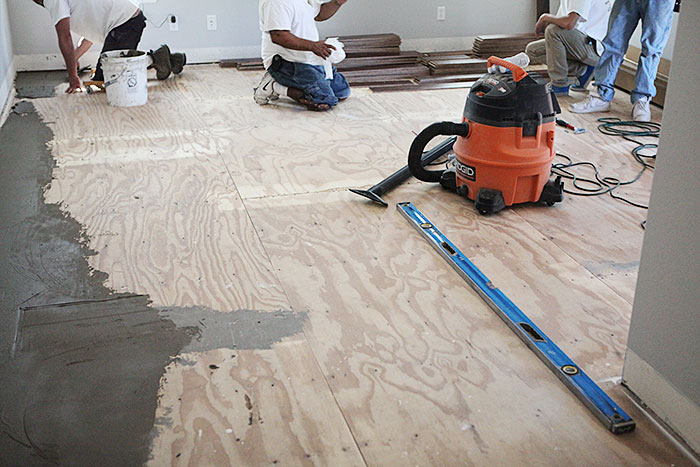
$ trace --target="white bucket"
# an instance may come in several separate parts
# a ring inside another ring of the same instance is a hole
[[[104,74],[106,94],[108,103],[113,106],[128,107],[145,105],[148,101],[147,74],[147,67],[150,59],[146,53],[134,50],[118,50],[101,53],[101,62]]]

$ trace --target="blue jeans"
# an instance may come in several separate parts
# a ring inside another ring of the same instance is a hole
[[[642,24],[642,33],[641,40],[642,50],[636,75],[636,87],[631,93],[631,102],[635,103],[644,97],[653,98],[656,94],[654,83],[661,56],[669,37],[673,20],[673,11],[676,0],[616,0],[611,13],[607,35],[603,41],[605,49],[594,72],[595,84],[602,99],[609,102],[613,99],[614,93],[613,86],[619,69],[629,44],[630,39],[640,20]]]
[[[277,82],[285,86],[300,89],[304,94],[304,98],[316,104],[326,104],[333,108],[341,99],[349,97],[351,92],[349,84],[343,75],[333,68],[333,80],[327,80],[324,67],[288,61],[276,54],[268,71]]]

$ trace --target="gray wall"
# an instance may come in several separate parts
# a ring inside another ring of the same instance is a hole
[[[406,39],[416,39],[475,36],[479,34],[529,32],[535,23],[535,0],[491,0],[487,2],[476,0],[349,0],[337,16],[320,27],[322,35],[359,34],[394,32]],[[256,50],[260,43],[257,0],[160,0],[155,3],[144,3],[143,8],[151,23],[145,33],[141,48],[153,48],[164,41],[176,49],[221,48],[245,48]],[[28,0],[11,0],[10,5],[15,53],[19,55],[58,54],[55,34],[47,13]],[[158,30],[157,25],[170,13],[177,15],[180,23],[178,32],[170,32],[167,23]],[[218,31],[206,31],[206,15],[217,14]],[[437,22],[437,5],[446,6],[447,20]]]
[[[700,150],[698,135],[698,123],[700,119],[700,81],[696,78],[700,65],[700,37],[697,33],[700,22],[700,1],[683,1],[678,35],[663,121],[663,128],[659,148],[628,344],[629,349],[652,367],[661,377],[696,406],[700,407],[700,202]],[[656,401],[645,401],[653,408]],[[630,381],[630,386],[634,389],[635,381]]]

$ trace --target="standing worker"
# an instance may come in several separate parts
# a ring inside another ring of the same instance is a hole
[[[330,19],[348,0],[332,0],[323,4],[318,0],[259,0],[260,27],[262,32],[262,56],[266,72],[254,93],[255,102],[264,105],[284,94],[312,110],[321,111],[328,110],[350,95],[350,87],[345,77],[329,64],[328,74],[319,63],[332,57],[337,47],[320,40],[316,22]]]
[[[642,25],[641,43],[642,49],[635,78],[636,86],[630,96],[633,107],[632,116],[634,121],[645,122],[651,121],[650,100],[656,95],[655,80],[661,56],[669,38],[672,25],[675,0],[616,0],[613,9],[608,32],[603,42],[605,50],[594,73],[596,92],[592,92],[586,100],[570,105],[569,110],[574,113],[583,113],[606,112],[610,110],[610,104],[614,95],[614,82],[628,47],[630,39],[641,19]]]
[[[569,94],[570,84],[573,91],[584,91],[590,82],[593,71],[603,52],[602,42],[605,36],[612,7],[612,0],[562,0],[557,15],[542,14],[535,26],[535,35],[545,38],[527,44],[526,53],[533,64],[546,63],[554,92],[560,95]],[[569,76],[574,77],[574,82],[570,81]]]
[[[94,42],[103,42],[103,47],[101,53],[116,50],[135,50],[140,42],[143,30],[146,26],[146,19],[137,4],[131,0],[32,0],[37,4],[45,8],[52,18],[57,33],[59,46],[66,65],[69,78],[69,86],[65,92],[73,93],[81,88],[82,83],[78,75],[78,59],[84,55]],[[180,73],[186,63],[186,55],[179,53],[171,54],[167,45],[163,45],[155,51],[151,51],[152,67],[156,69],[158,79],[165,79],[173,72]],[[98,61],[92,80],[98,83],[105,82],[100,61]],[[78,46],[74,49],[71,31],[82,36]]]

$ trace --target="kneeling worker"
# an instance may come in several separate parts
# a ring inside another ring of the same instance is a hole
[[[544,36],[544,39],[532,42],[525,48],[532,64],[546,62],[553,89],[556,94],[568,94],[570,88],[575,91],[584,91],[590,82],[593,71],[603,52],[602,42],[606,35],[613,0],[562,0],[557,15],[543,14],[536,23],[535,32],[538,37]],[[570,82],[569,76],[574,77]]]
[[[146,19],[137,4],[130,0],[32,0],[48,11],[54,23],[58,37],[59,47],[64,59],[69,77],[69,86],[66,92],[73,93],[80,89],[82,84],[78,74],[78,59],[96,42],[103,42],[102,52],[126,49],[137,49],[143,30],[146,26]],[[167,46],[163,45],[154,52],[150,52],[152,67],[156,69],[158,79],[166,79],[172,72],[177,73],[181,72],[186,62],[186,56],[180,53],[172,54]],[[98,83],[105,81],[100,61],[98,61],[92,80]],[[71,31],[83,36],[77,48],[74,49]]]
[[[262,58],[267,71],[254,93],[254,100],[262,106],[284,94],[312,110],[323,111],[328,110],[350,95],[350,88],[346,79],[333,67],[328,74],[320,64],[331,56],[337,48],[320,40],[316,21],[324,21],[332,17],[347,0],[333,0],[323,4],[317,0],[259,0],[260,27],[262,32]]]

